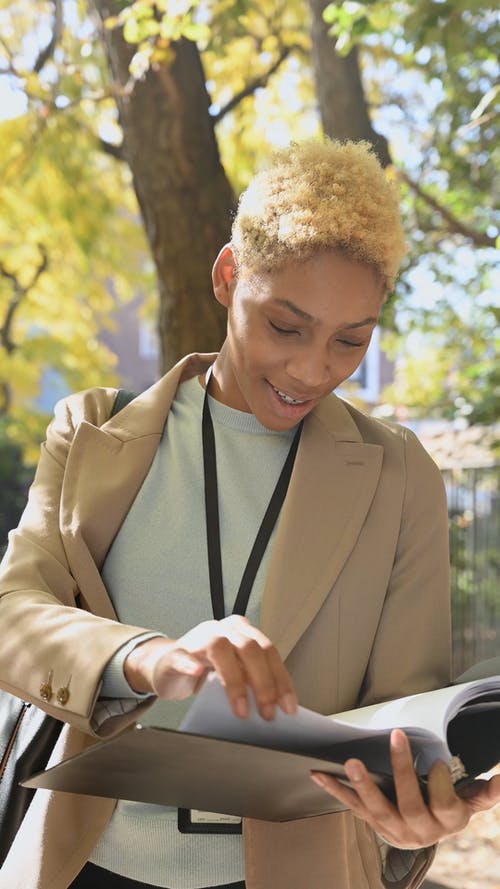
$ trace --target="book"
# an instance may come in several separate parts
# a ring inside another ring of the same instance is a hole
[[[413,754],[416,773],[424,785],[433,762],[439,759],[448,764],[454,783],[460,785],[487,771],[500,762],[500,656],[477,664],[449,686],[327,716],[299,707],[296,716],[290,717],[277,710],[274,721],[265,721],[258,714],[253,700],[249,720],[234,718],[221,684],[215,676],[211,677],[189,711],[181,726],[181,730],[238,742],[245,742],[280,750],[294,752],[342,763],[352,757],[361,759],[373,774],[388,778],[392,775],[389,740],[393,728],[402,728],[408,737]]]
[[[389,748],[390,730],[401,727],[408,736],[424,795],[429,768],[437,758],[448,764],[457,788],[494,767],[500,760],[500,657],[478,665],[450,686],[328,716],[300,707],[292,717],[277,710],[274,721],[262,720],[252,700],[249,718],[242,721],[233,715],[222,686],[215,675],[209,676],[178,730],[136,726],[114,738],[101,742],[24,782],[25,786],[122,798],[170,806],[276,821],[313,816],[342,810],[344,806],[311,781],[310,771],[324,771],[349,784],[343,765],[349,757],[361,758],[377,785],[391,799],[394,795]]]

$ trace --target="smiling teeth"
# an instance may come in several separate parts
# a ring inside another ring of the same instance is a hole
[[[303,404],[304,400],[295,399],[283,392],[274,387],[273,388],[274,390],[285,403],[293,405]]]

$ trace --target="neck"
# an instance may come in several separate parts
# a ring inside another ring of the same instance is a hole
[[[232,369],[231,362],[226,360],[224,344],[214,363],[210,369],[210,373],[208,377],[208,392],[211,397],[225,405],[234,409],[248,413],[250,412],[247,405],[242,397]],[[204,388],[206,384],[205,376],[201,382]]]

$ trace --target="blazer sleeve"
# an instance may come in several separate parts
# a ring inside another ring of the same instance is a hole
[[[95,735],[90,721],[100,689],[103,670],[110,659],[121,646],[151,628],[128,626],[96,615],[77,607],[79,589],[71,573],[59,528],[59,511],[67,457],[77,425],[82,419],[99,427],[108,419],[115,394],[114,389],[95,389],[79,393],[58,403],[44,443],[26,507],[17,528],[10,533],[8,547],[0,567],[0,686],[81,730]],[[115,733],[136,720],[139,713],[155,700],[151,698],[132,712],[108,721],[105,734]],[[57,700],[57,690],[65,688],[70,694],[64,704]],[[41,688],[44,683],[52,688],[50,700],[42,699]]]

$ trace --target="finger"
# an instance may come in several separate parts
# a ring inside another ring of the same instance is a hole
[[[246,680],[254,695],[256,706],[261,717],[267,720],[273,719],[279,694],[269,655],[269,650],[261,646],[252,633],[244,635],[233,631],[229,637],[234,647],[241,664]]]
[[[443,828],[446,834],[455,833],[462,829],[467,825],[470,815],[469,809],[465,803],[455,792],[449,768],[444,762],[439,761],[434,763],[429,773],[428,782],[428,791],[429,807],[434,817]]]
[[[396,729],[391,732],[390,743],[390,752],[397,806],[402,820],[406,826],[406,834],[408,838],[408,847],[419,846],[423,847],[431,844],[441,837],[443,831],[423,797],[421,785],[414,766],[414,758],[408,738],[402,730]]]
[[[356,817],[365,821],[378,833],[386,837],[392,844],[407,847],[406,838],[402,842],[402,837],[405,832],[405,827],[396,809],[375,785],[361,762],[353,759],[347,761],[344,765],[346,776],[350,786],[343,781],[323,773],[314,773],[310,776],[320,786],[346,806]]]
[[[363,786],[367,773],[362,763],[356,760],[350,760],[345,763],[344,767],[351,786],[345,785],[343,781],[321,773],[313,773],[311,776],[314,781],[339,800],[358,818],[363,820],[371,826],[373,830],[386,839],[391,845],[403,848],[409,848],[418,846],[394,806],[384,797],[380,800],[377,793],[372,800],[370,791],[366,792]]]
[[[357,760],[348,760],[344,765],[346,774],[355,790],[360,802],[353,811],[370,825],[375,832],[384,837],[393,846],[406,849],[424,847],[435,842],[437,831],[426,824],[426,831],[422,830],[421,813],[408,821],[403,817],[397,806],[390,801],[375,783],[362,763]],[[433,820],[428,816],[432,826]],[[416,803],[418,807],[418,795]]]
[[[237,649],[226,636],[221,636],[212,640],[206,650],[205,655],[218,676],[224,688],[234,714],[240,718],[247,718],[249,714],[249,706],[247,690],[247,680],[245,671]]]
[[[215,669],[224,685],[234,712],[243,718],[249,714],[246,683],[252,688],[260,715],[266,719],[273,719],[276,703],[287,713],[296,712],[297,700],[291,679],[278,653],[268,638],[241,615],[232,615],[219,621],[207,621],[188,632],[179,640],[186,649],[195,654],[207,665]],[[240,666],[237,670],[233,654],[240,660]],[[234,651],[232,656],[229,651],[232,644]]]
[[[293,714],[297,707],[297,699],[291,678],[276,649],[266,640],[265,648],[261,646],[258,641],[252,638],[244,642],[240,651],[240,656],[243,662],[249,684],[254,694],[258,711],[265,720],[274,718],[276,704],[287,714]]]
[[[390,753],[397,803],[399,809],[404,818],[425,815],[427,811],[419,780],[415,771],[413,755],[409,741],[405,733],[399,729],[391,731],[390,742]]]
[[[338,800],[355,814],[361,809],[360,799],[354,790],[341,780],[325,773],[317,772],[311,772],[311,779],[319,786],[329,794]]]
[[[275,647],[271,646],[267,651],[267,655],[269,664],[274,676],[278,694],[278,703],[282,711],[290,715],[294,714],[297,710],[298,702],[296,693],[292,679],[279,654]]]
[[[157,658],[152,669],[152,686],[156,695],[161,698],[173,700],[180,700],[192,695],[205,674],[207,669],[200,659],[182,649],[172,647]]]
[[[467,783],[460,786],[456,792],[462,800],[469,802],[478,798],[482,798],[486,790],[486,795],[488,792],[486,789],[487,781],[482,779],[474,779],[476,780],[471,780]]]
[[[500,803],[500,773],[487,780],[485,778],[472,780],[463,786],[457,791],[460,798],[466,802],[471,814],[487,810]]]
[[[253,691],[259,711],[264,718],[269,719],[273,718],[276,703],[287,714],[295,714],[297,707],[297,698],[291,677],[278,652],[269,639],[258,629],[247,622],[246,626],[240,627],[241,632],[230,632],[229,637],[237,647],[246,672],[249,684]]]
[[[401,824],[402,820],[396,808],[377,786],[362,762],[356,759],[349,759],[344,764],[344,769],[352,788],[359,800],[355,812],[360,815],[385,836],[401,833]]]
[[[245,615],[235,614],[231,614],[219,621],[219,626],[224,627],[234,628],[241,631],[241,628],[249,627],[253,626]]]

